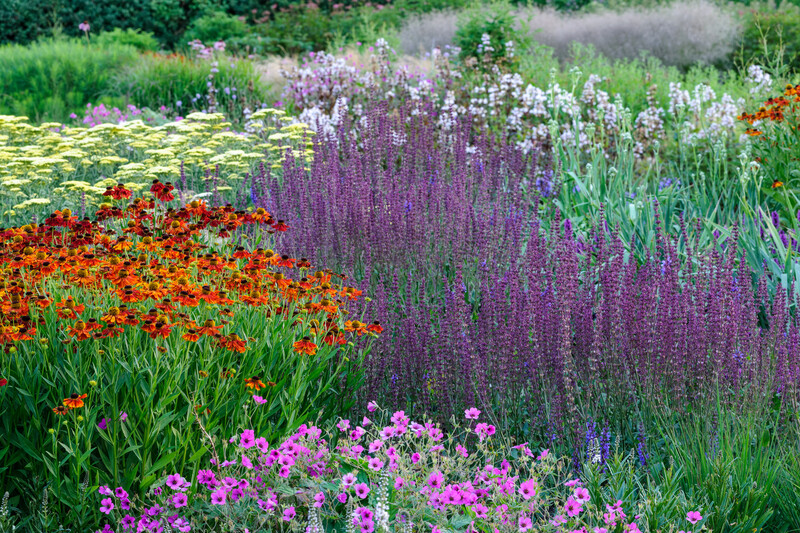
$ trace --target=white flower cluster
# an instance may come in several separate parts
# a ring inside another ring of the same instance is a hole
[[[547,87],[538,87],[525,81],[519,73],[507,72],[495,65],[479,73],[468,72],[451,59],[460,49],[433,50],[433,71],[426,75],[412,74],[409,67],[393,65],[394,52],[385,40],[379,40],[367,67],[351,65],[344,59],[320,52],[300,68],[282,74],[290,80],[285,93],[301,111],[300,119],[322,134],[333,134],[348,113],[357,123],[364,122],[364,105],[377,96],[395,107],[400,102],[412,104],[410,114],[415,115],[432,108],[436,111],[438,125],[443,132],[450,132],[460,118],[470,116],[477,127],[503,131],[508,139],[526,151],[552,144],[556,140],[583,151],[602,149],[608,158],[617,148],[618,140],[631,139],[635,155],[642,159],[664,138],[667,126],[676,128],[683,143],[714,142],[724,138],[732,139],[737,116],[744,105],[743,99],[735,100],[728,93],[718,97],[710,85],[700,83],[690,91],[681,87],[681,83],[670,83],[666,109],[657,101],[655,84],[648,89],[648,106],[633,118],[618,94],[613,96],[601,88],[606,80],[592,73],[580,86],[580,71],[573,74],[572,89],[564,88],[553,78]],[[761,92],[771,86],[772,78],[759,67],[750,67],[748,83]],[[482,54],[491,51],[491,38],[484,33],[480,47]]]
[[[751,95],[758,97],[762,96],[772,90],[773,80],[772,76],[763,70],[762,66],[754,65],[750,65],[747,70],[748,74],[746,78],[746,82],[750,87],[749,91]]]
[[[732,96],[724,92],[719,99],[711,87],[705,84],[698,84],[690,94],[688,90],[681,89],[681,83],[671,83],[669,95],[669,112],[674,120],[679,126],[681,141],[695,145],[699,140],[717,141],[725,136],[730,137],[735,126],[737,117],[745,105],[745,101],[740,98],[734,101]]]

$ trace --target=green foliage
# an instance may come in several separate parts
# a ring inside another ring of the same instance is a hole
[[[178,55],[167,56],[156,54],[141,56],[133,63],[114,76],[107,94],[123,95],[126,100],[138,106],[156,109],[164,106],[184,115],[193,110],[209,109],[211,94],[217,109],[225,113],[232,120],[240,120],[243,116],[243,109],[248,106],[251,111],[260,106],[267,93],[267,87],[260,81],[251,61],[245,60],[219,60],[217,68],[219,72],[212,72],[213,64],[209,61],[191,59]]]
[[[493,63],[504,62],[516,62],[515,57],[529,42],[524,30],[520,25],[508,2],[497,2],[484,7],[474,9],[465,13],[460,22],[454,38],[454,44],[461,49],[461,58],[469,57],[482,59],[488,56]],[[511,53],[505,44],[509,42],[513,42],[517,49],[515,53]],[[487,51],[484,35],[488,35],[490,47]]]
[[[740,44],[733,54],[732,62],[738,64],[768,64],[772,59],[771,55],[778,53],[781,57],[782,62],[788,66],[792,72],[800,72],[800,6],[785,3],[780,9],[764,8],[749,10],[744,17],[744,27]]]
[[[80,113],[87,102],[99,103],[101,95],[108,95],[109,84],[116,70],[134,62],[137,57],[136,48],[115,44],[104,47],[78,40],[56,41],[51,40],[36,43],[30,46],[10,45],[0,46],[0,114],[28,115],[31,119],[41,121],[50,120],[65,121],[71,112]],[[119,99],[101,100],[107,103],[119,103]]]
[[[397,0],[394,4],[394,6],[408,13],[426,13],[439,10],[463,9],[471,6],[475,4],[469,0]]]
[[[766,413],[756,414],[756,409],[750,409],[744,414],[735,413],[726,408],[719,408],[715,416],[682,416],[675,420],[670,417],[660,419],[660,431],[666,447],[665,451],[684,474],[680,480],[680,486],[685,492],[708,502],[704,523],[711,531],[726,533],[751,533],[755,531],[776,531],[776,525],[771,523],[776,505],[773,489],[776,483],[782,476],[785,456],[779,442],[774,420]]]
[[[47,472],[47,477],[53,480],[51,505],[72,523],[93,525],[99,517],[93,508],[81,510],[85,495],[80,485],[88,475],[91,485],[110,483],[146,490],[164,469],[196,473],[209,455],[195,417],[199,417],[208,433],[218,439],[226,439],[242,426],[260,428],[271,443],[304,423],[323,422],[350,408],[352,395],[342,394],[359,386],[362,376],[358,368],[364,352],[343,357],[337,348],[320,350],[317,355],[300,357],[291,349],[294,338],[290,321],[269,319],[254,309],[236,317],[237,330],[245,337],[256,335],[246,356],[172,338],[158,351],[144,332],[137,332],[115,346],[64,346],[55,317],[47,328],[49,347],[37,346],[3,358],[3,368],[17,376],[7,389],[15,388],[19,395],[0,390],[0,431],[9,437],[10,449],[3,459],[0,474],[0,492],[24,493],[14,484],[23,483],[34,473]],[[54,415],[51,409],[75,391],[88,394],[86,406],[62,418]],[[251,400],[243,381],[255,374],[276,383],[257,392],[266,402],[260,406]],[[109,419],[106,430],[97,427],[102,418]]]
[[[184,35],[184,41],[200,40],[205,43],[210,43],[223,40],[243,38],[248,32],[248,26],[241,20],[237,17],[218,11],[211,14],[200,17],[194,20]]]
[[[380,10],[367,7],[363,7],[346,11],[338,10],[330,13],[317,9],[293,9],[275,13],[273,18],[256,26],[257,37],[234,41],[234,45],[240,48],[249,44],[252,50],[264,54],[292,55],[315,51],[323,51],[357,42],[374,42],[377,37],[385,37],[394,29],[399,27],[405,14],[401,9],[390,7]]]
[[[141,52],[146,51],[155,51],[159,49],[159,43],[151,32],[144,32],[129,28],[124,30],[116,27],[114,30],[103,32],[92,38],[93,42],[101,47],[108,48],[116,44],[131,46]]]

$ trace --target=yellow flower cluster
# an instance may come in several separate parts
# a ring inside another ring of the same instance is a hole
[[[281,110],[263,109],[250,115],[249,132],[235,132],[221,113],[192,113],[183,120],[152,127],[139,120],[118,124],[101,124],[91,128],[66,126],[59,123],[29,124],[27,117],[0,116],[0,210],[6,223],[18,216],[29,218],[45,207],[47,212],[66,207],[75,208],[83,202],[87,209],[103,201],[105,188],[122,182],[127,188],[146,196],[152,180],[170,181],[179,187],[181,162],[187,179],[187,190],[181,191],[190,197],[211,186],[204,183],[205,176],[219,169],[216,191],[224,196],[226,192],[240,189],[246,173],[257,172],[260,163],[279,169],[288,150],[296,159],[309,161],[312,155],[311,140],[313,133],[307,125],[295,122]]]

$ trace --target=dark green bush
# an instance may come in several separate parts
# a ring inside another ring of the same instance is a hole
[[[129,28],[124,30],[116,27],[114,30],[101,33],[93,38],[93,42],[99,46],[104,47],[109,47],[115,44],[126,45],[133,47],[140,51],[157,51],[159,48],[159,43],[151,32],[144,32]]]
[[[743,12],[744,26],[740,44],[733,53],[732,63],[747,64],[751,63],[767,64],[782,47],[782,62],[794,72],[800,72],[800,7],[785,2],[780,9],[772,9],[768,8],[754,9]],[[768,46],[765,53],[764,42]]]
[[[469,12],[459,24],[454,37],[454,44],[461,48],[462,59],[470,57],[481,59],[488,57],[495,63],[501,62],[515,64],[519,57],[520,47],[525,47],[529,42],[509,4],[505,3],[495,3],[488,6],[475,9]],[[487,51],[483,46],[483,35],[489,35],[491,51]],[[511,40],[517,48],[513,57],[507,49],[506,44]]]
[[[275,13],[273,19],[262,21],[255,29],[261,38],[257,41],[260,53],[271,54],[295,54],[328,49],[333,41],[344,43],[374,40],[370,30],[379,30],[380,34],[386,29],[396,28],[402,23],[404,11],[390,6],[380,10],[369,7],[360,8],[347,11],[339,10],[329,13],[319,9],[292,9]]]
[[[247,24],[235,16],[229,15],[223,12],[215,12],[211,14],[202,16],[194,20],[182,38],[186,42],[194,40],[199,40],[205,43],[212,43],[217,41],[242,38],[247,35],[249,30]]]
[[[118,69],[133,63],[138,56],[136,49],[130,46],[115,44],[104,47],[76,39],[64,41],[42,41],[29,46],[13,45],[0,45],[0,114],[25,115],[36,121],[49,120],[65,121],[70,113],[82,114],[86,102],[99,103],[99,99],[107,90],[112,77]],[[106,99],[103,103],[116,104],[118,100]]]

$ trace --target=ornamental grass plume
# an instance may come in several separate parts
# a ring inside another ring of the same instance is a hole
[[[627,245],[613,229],[600,225],[590,235],[577,235],[543,194],[557,195],[559,184],[549,179],[547,158],[535,152],[527,154],[497,139],[471,133],[467,120],[459,120],[451,132],[440,132],[424,111],[412,116],[408,107],[391,117],[378,105],[356,127],[345,122],[334,137],[317,139],[314,160],[309,170],[287,159],[281,178],[263,173],[252,182],[266,208],[280,212],[298,229],[280,238],[286,250],[314,250],[315,258],[355,276],[355,285],[371,296],[370,312],[388,326],[365,363],[368,376],[362,399],[374,397],[446,419],[473,406],[498,416],[497,424],[510,433],[524,430],[546,439],[559,439],[582,426],[581,414],[623,425],[645,406],[671,406],[680,411],[720,399],[734,409],[775,396],[790,402],[797,399],[800,370],[800,332],[785,293],[779,292],[771,301],[763,278],[754,286],[735,237],[711,250],[698,250],[690,236],[693,223],[683,223],[674,235],[667,235],[657,219],[656,249],[643,258],[627,259]],[[686,253],[677,253],[675,239],[688,244]]]

